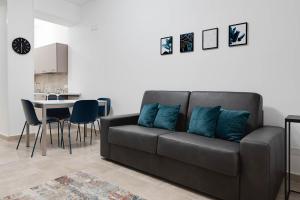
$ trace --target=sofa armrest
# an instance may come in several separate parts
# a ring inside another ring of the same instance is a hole
[[[137,124],[139,114],[127,114],[129,115],[124,115],[105,117],[101,117],[101,125],[100,144],[100,152],[101,156],[108,158],[109,158],[109,154],[110,148],[108,141],[108,137],[109,127],[115,126],[126,125],[132,125]]]
[[[259,200],[273,200],[276,196],[279,188],[281,184],[284,173],[284,154],[285,130],[280,127],[265,126],[254,131],[249,134],[241,140],[240,145],[241,169],[241,179],[240,194],[241,200],[250,200],[254,199]]]

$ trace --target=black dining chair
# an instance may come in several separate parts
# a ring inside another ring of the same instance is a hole
[[[98,98],[97,100],[106,101],[107,111],[107,113],[105,113],[105,106],[101,105],[98,107],[98,111],[97,120],[99,131],[100,133],[100,118],[104,116],[109,115],[111,108],[111,99],[106,97],[100,97],[102,98]]]
[[[38,132],[37,132],[34,145],[31,156],[32,158],[33,156],[36,145],[37,140],[40,132],[40,130],[42,123],[37,117],[34,107],[31,101],[23,99],[21,101],[25,116],[26,120],[16,148],[17,150],[19,147],[19,145],[21,141],[26,125],[33,126],[39,126]],[[57,122],[56,121],[56,119],[52,118],[47,118],[47,123]],[[50,137],[52,137],[51,133],[50,132]],[[42,136],[42,133],[41,134]]]
[[[98,112],[98,101],[96,100],[80,100],[76,102],[75,102],[68,126],[68,132],[69,146],[70,154],[72,154],[71,140],[71,136],[70,132],[71,124],[77,124],[78,126],[78,131],[80,139],[81,142],[81,140],[80,125],[83,124],[84,125],[84,129],[85,131],[86,130],[86,126],[87,124],[91,124],[91,129],[90,144],[92,144],[92,129],[95,128],[94,122],[96,121]],[[84,143],[86,136],[86,132],[84,131]]]
[[[61,143],[61,146],[65,145],[63,143],[64,140],[62,140],[61,139],[62,143],[60,141],[60,136],[59,131],[60,133],[59,129],[61,126],[61,132],[63,132],[63,130],[64,124],[67,119],[68,121],[70,117],[70,113],[69,108],[55,108],[51,109],[47,109],[47,117],[53,118],[57,119],[58,123],[58,146],[60,146],[60,142]],[[47,100],[64,100],[63,96],[59,96],[51,94],[49,96],[48,94]],[[51,133],[51,125],[49,125],[50,131]],[[62,125],[60,121],[62,121],[63,125]],[[51,143],[52,145],[52,140]]]

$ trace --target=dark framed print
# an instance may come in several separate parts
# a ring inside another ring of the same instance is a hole
[[[180,52],[183,53],[188,52],[192,52],[194,49],[194,34],[192,31],[191,33],[181,34],[180,37]]]
[[[228,37],[229,47],[244,45],[247,45],[248,35],[248,24],[246,21],[245,23],[241,23],[237,24],[229,25],[229,33]]]
[[[214,28],[210,29],[204,30],[202,32],[202,49],[205,50],[214,49],[218,48],[218,28]]]
[[[161,55],[168,55],[173,53],[173,38],[172,36],[168,36],[168,37],[161,38],[160,43],[160,51]]]

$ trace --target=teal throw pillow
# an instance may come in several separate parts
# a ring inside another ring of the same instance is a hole
[[[180,105],[161,105],[161,103],[158,107],[158,111],[154,122],[154,127],[159,128],[170,130],[174,131],[175,130],[179,115],[180,107]]]
[[[151,104],[147,104],[143,105],[142,109],[140,113],[138,121],[138,125],[148,127],[153,127],[153,125],[158,109],[158,103],[155,103]]]
[[[246,132],[246,127],[248,119],[250,115],[250,113],[246,111],[231,110],[221,109],[220,115],[218,120],[216,133],[217,137],[225,140],[239,142],[245,136]]]
[[[188,132],[191,133],[200,135],[208,137],[215,137],[215,133],[218,119],[220,111],[221,106],[218,106],[214,107],[195,107],[192,112],[191,118],[189,124]]]

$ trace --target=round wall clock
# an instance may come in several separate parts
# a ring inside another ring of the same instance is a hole
[[[29,42],[25,39],[20,37],[15,39],[14,39],[12,43],[12,47],[15,52],[19,54],[26,54],[31,51],[31,46]]]

